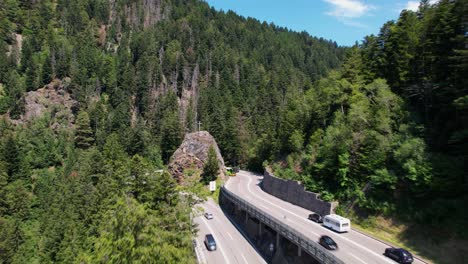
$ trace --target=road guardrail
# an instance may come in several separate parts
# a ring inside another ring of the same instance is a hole
[[[223,196],[250,214],[278,232],[283,236],[300,247],[323,264],[344,264],[344,262],[326,250],[316,242],[306,237],[301,233],[285,224],[276,218],[263,211],[259,208],[243,199],[222,186],[220,191]]]

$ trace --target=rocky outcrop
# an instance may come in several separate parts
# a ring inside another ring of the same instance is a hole
[[[209,132],[205,131],[199,131],[201,132],[187,133],[180,147],[173,154],[168,165],[169,171],[177,180],[181,184],[184,180],[184,169],[192,168],[202,170],[204,165],[208,158],[208,149],[213,145],[216,152],[220,169],[220,176],[224,178],[226,174],[224,168],[224,161],[216,142]]]
[[[74,121],[73,110],[77,107],[77,103],[65,89],[64,84],[70,80],[63,81],[56,79],[42,88],[35,91],[30,91],[24,96],[25,108],[24,114],[17,120],[12,120],[13,123],[20,124],[26,123],[44,115],[48,111],[51,115],[52,119],[51,128],[56,128],[60,126],[71,127]]]

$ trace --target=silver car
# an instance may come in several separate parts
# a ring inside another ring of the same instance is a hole
[[[205,218],[209,220],[213,219],[213,214],[208,212],[205,212],[204,214]]]

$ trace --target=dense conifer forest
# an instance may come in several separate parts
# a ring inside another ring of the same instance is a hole
[[[304,113],[310,115],[300,120],[311,120],[302,127],[294,124],[295,131],[289,136],[290,154],[276,165],[284,177],[300,179],[312,190],[318,191],[328,198],[359,205],[374,212],[385,213],[404,211],[404,215],[437,225],[448,219],[445,215],[460,212],[460,219],[467,219],[459,209],[467,200],[468,112],[468,64],[466,16],[467,1],[442,1],[434,5],[422,1],[418,12],[403,10],[397,20],[385,23],[377,36],[371,35],[349,50],[343,66],[315,83],[314,88],[305,92],[305,97],[297,99]]]
[[[418,12],[402,11],[398,19],[384,24],[379,34],[369,36],[352,47],[341,47],[333,42],[228,12],[216,11],[201,0],[2,0],[0,7],[0,263],[130,263],[148,263],[148,258],[163,263],[195,263],[191,241],[194,230],[190,223],[190,202],[180,196],[175,180],[166,172],[161,172],[187,132],[197,131],[198,122],[215,137],[227,164],[261,172],[266,165],[272,166],[278,176],[302,181],[308,189],[320,193],[322,198],[339,201],[342,212],[355,212],[361,216],[400,217],[409,222],[444,227],[444,232],[466,238],[467,216],[460,209],[467,204],[468,118],[467,0],[442,0],[433,5],[423,0]]]
[[[0,263],[147,263],[151,260],[161,263],[191,263],[195,261],[191,242],[194,230],[190,224],[190,204],[179,196],[174,179],[166,173],[159,172],[182,140],[184,133],[194,131],[196,122],[201,121],[203,130],[209,130],[217,139],[227,161],[233,164],[246,166],[254,153],[249,152],[257,134],[268,133],[281,123],[278,117],[285,119],[288,97],[309,90],[316,81],[341,64],[346,51],[332,42],[239,16],[231,12],[217,12],[202,1],[153,0],[149,1],[67,0],[8,0],[0,2],[0,151]],[[29,113],[42,109],[39,116],[28,118]],[[52,99],[68,97],[64,105]]]
[[[468,1],[457,1],[441,1],[432,5],[427,1],[421,1],[418,12],[403,10],[397,20],[385,23],[377,35],[366,36],[363,41],[350,49],[341,68],[315,83],[314,88],[305,92],[305,97],[296,99],[301,110],[292,112],[306,114],[299,120],[309,120],[301,126],[295,125],[288,141],[293,148],[286,152],[268,153],[276,173],[285,178],[299,180],[310,190],[321,193],[323,199],[341,201],[339,212],[359,219],[362,225],[376,229],[389,228],[378,223],[385,218],[404,225],[407,231],[399,233],[397,240],[442,263],[458,262],[457,257],[451,258],[446,255],[462,256],[459,250],[465,246],[468,235],[464,227],[468,221],[468,216],[463,209],[468,202],[468,34]],[[466,242],[444,243],[452,239]]]

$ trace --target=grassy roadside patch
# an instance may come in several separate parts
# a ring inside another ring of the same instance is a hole
[[[182,185],[178,186],[178,190],[184,192],[190,193],[205,201],[209,198],[211,198],[217,203],[218,203],[220,188],[224,183],[223,179],[218,178],[216,181],[216,189],[213,193],[209,189],[209,185],[205,185],[202,181],[201,172],[200,170],[192,169],[186,169],[184,172],[185,177]]]
[[[398,223],[390,219],[384,218],[380,217],[370,217],[367,219],[361,220],[353,218],[353,228],[371,235],[379,239],[390,243],[397,247],[402,247],[419,256],[430,263],[452,264],[459,263],[465,263],[465,257],[468,253],[468,241],[451,237],[440,229],[436,230],[430,229],[426,227],[416,226],[410,226],[404,223]]]
[[[214,192],[210,192],[210,195],[209,195],[218,205],[219,203],[219,199],[220,189],[224,182],[222,179],[218,178],[216,182],[216,190]]]

